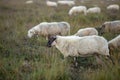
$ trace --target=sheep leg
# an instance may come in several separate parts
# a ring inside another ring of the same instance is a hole
[[[74,57],[75,68],[76,67],[78,66],[77,57]]]

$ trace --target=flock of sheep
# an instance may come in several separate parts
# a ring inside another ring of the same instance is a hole
[[[117,21],[109,21],[102,24],[99,28],[99,32],[98,33],[97,29],[91,27],[87,28],[85,28],[78,30],[75,34],[71,35],[70,34],[70,24],[67,22],[43,22],[34,27],[29,30],[28,31],[28,37],[30,38],[35,35],[39,35],[45,37],[48,41],[47,46],[49,46],[50,47],[55,45],[58,50],[64,55],[64,57],[72,56],[76,57],[80,56],[84,57],[93,55],[95,56],[97,61],[101,63],[102,62],[99,56],[102,55],[106,56],[110,59],[111,59],[113,63],[114,63],[110,56],[109,51],[113,51],[115,49],[120,49],[120,35],[119,35],[115,38],[112,40],[108,42],[105,38],[97,34],[99,33],[104,34],[102,33],[109,32],[114,34],[116,33],[120,34],[120,20],[115,20]]]
[[[86,15],[92,13],[101,13],[101,8],[97,6],[96,7],[92,7],[87,9],[87,7],[85,6],[75,6],[75,1],[73,0],[58,0],[57,2],[53,1],[46,0],[46,5],[50,7],[57,7],[59,5],[64,5],[71,6],[73,7],[69,10],[68,15],[70,16],[75,15],[79,13],[84,13],[84,15]],[[105,8],[109,11],[116,11],[114,10],[118,11],[119,9],[119,5],[117,4],[112,4],[108,6]],[[26,4],[30,4],[33,3],[33,0],[30,0],[26,1]]]
[[[85,6],[75,6],[75,1],[71,1],[67,0],[68,1],[64,0],[59,0],[56,2],[51,1],[47,0],[46,3],[47,6],[53,7],[57,7],[57,5],[63,5],[74,6],[69,10],[68,15],[70,16],[75,15],[79,13],[84,13],[84,15],[86,15],[92,13],[101,13],[101,8],[96,6],[97,7],[92,7],[87,9],[87,7]],[[109,5],[106,9],[109,11],[114,11],[114,10],[118,11],[119,9],[119,5],[115,4],[111,4],[113,5]]]
[[[109,58],[112,62],[114,65],[114,63],[109,53],[115,49],[120,49],[120,24],[120,20],[115,20],[117,21],[110,21],[104,22],[98,29],[90,27],[81,29],[79,30],[74,34],[70,35],[70,25],[69,23],[64,21],[62,22],[42,22],[29,30],[28,31],[28,37],[30,38],[35,35],[39,35],[45,37],[48,41],[47,45],[48,47],[55,46],[64,56],[64,58],[70,56],[77,57],[79,56],[84,57],[91,56],[95,56],[98,63],[103,63],[101,59],[100,60],[100,55],[103,55]],[[88,9],[84,6],[78,6],[80,7],[75,6],[69,11],[69,15],[72,15],[76,11],[81,11],[83,10],[85,15],[92,12],[96,13],[101,11],[99,7],[96,7]],[[107,32],[109,32],[115,34],[119,34],[117,37],[109,41],[107,41],[104,37],[100,36],[103,34]],[[67,0],[66,3],[58,1],[59,4],[68,4]],[[55,2],[48,1],[50,2],[46,4],[48,5],[49,3],[49,5],[55,3]],[[74,5],[72,1],[71,1],[69,5]],[[108,6],[109,8],[107,9],[113,8],[114,7]],[[116,8],[114,8],[119,10],[116,5]],[[97,34],[100,33],[101,35],[99,35]],[[56,5],[58,4],[53,4]]]

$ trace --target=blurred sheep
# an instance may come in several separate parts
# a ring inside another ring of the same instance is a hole
[[[118,33],[119,35],[120,31],[120,20],[115,20],[117,21],[108,21],[104,22],[100,28],[100,34],[102,34],[106,32],[109,32],[114,34]]]
[[[98,35],[98,31],[94,28],[82,28],[84,29],[79,29],[76,34],[73,35],[77,36],[81,36],[80,37],[84,36],[97,35]]]
[[[85,16],[86,14],[86,10],[87,10],[86,6],[75,6],[70,9],[68,15],[69,13],[69,16],[78,14],[79,13],[84,13]]]
[[[29,0],[24,3],[29,4],[33,3],[33,0]]]
[[[46,37],[47,40],[50,36],[57,35],[69,35],[70,33],[70,24],[66,22],[43,22],[39,24],[29,30],[28,31],[28,37],[30,38],[34,35],[39,35],[45,37]]]
[[[101,13],[101,9],[98,7],[91,7],[93,8],[89,8],[87,11],[87,15],[89,13]]]
[[[109,54],[108,43],[106,39],[100,36],[93,35],[91,36],[86,36],[82,37],[74,36],[54,36],[50,38],[49,39],[48,43],[47,44],[48,47],[54,46],[64,55],[64,59],[65,58],[69,56],[77,57],[79,56],[84,57],[91,56],[91,55],[96,57],[97,62],[99,60],[101,64],[102,61],[100,59],[100,55],[103,55],[111,59],[112,60]]]
[[[111,4],[113,5],[109,5],[107,8],[107,10],[119,10],[119,5],[115,4]]]
[[[108,42],[109,48],[111,53],[112,52],[116,49],[119,50],[120,50],[120,35],[118,35],[118,36]]]
[[[52,1],[47,0],[46,3],[47,6],[53,7],[57,7],[57,3]]]
[[[71,6],[75,5],[75,2],[73,1],[69,1],[65,0],[63,1],[64,0],[59,0],[57,3],[60,5],[66,5]]]

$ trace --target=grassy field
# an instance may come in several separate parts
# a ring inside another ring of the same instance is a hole
[[[120,51],[115,50],[112,55],[116,64],[112,65],[109,61],[104,60],[107,64],[107,66],[99,66],[95,64],[97,64],[93,57],[83,58],[80,57],[78,62],[79,64],[78,68],[74,68],[73,65],[73,58],[69,58],[65,60],[63,60],[63,55],[55,48],[47,48],[46,46],[47,40],[46,42],[45,38],[39,37],[40,38],[35,37],[28,39],[27,35],[27,31],[34,26],[44,21],[52,22],[55,21],[65,21],[71,24],[71,35],[75,33],[78,29],[86,27],[98,27],[103,23],[106,21],[116,20],[120,20],[120,11],[115,12],[111,13],[106,10],[106,6],[112,3],[116,3],[120,5],[120,1],[119,0],[106,2],[105,0],[95,0],[89,1],[82,3],[78,0],[76,0],[77,5],[84,5],[88,7],[92,7],[92,6],[96,5],[100,6],[102,10],[102,14],[90,14],[86,16],[85,17],[82,13],[76,16],[72,16],[72,17],[68,16],[68,12],[71,7],[65,6],[60,6],[60,5],[56,8],[47,7],[45,4],[45,0],[33,0],[36,2],[32,4],[25,4],[25,0],[1,0],[0,3],[0,80],[120,80]],[[117,36],[117,34],[115,35],[108,33],[107,33],[103,35],[108,41],[113,38]]]

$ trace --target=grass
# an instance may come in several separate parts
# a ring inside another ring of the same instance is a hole
[[[0,80],[119,80],[120,70],[120,52],[118,51],[114,51],[113,57],[116,64],[114,67],[113,65],[108,63],[109,67],[108,68],[104,67],[100,67],[92,64],[96,64],[93,57],[85,58],[79,58],[79,67],[74,69],[73,64],[73,58],[68,58],[67,60],[63,60],[63,55],[55,48],[47,48],[46,46],[47,40],[46,42],[45,38],[39,37],[40,38],[34,37],[30,39],[27,38],[27,31],[32,27],[44,21],[52,22],[53,21],[65,21],[70,23],[71,27],[71,34],[73,34],[81,28],[88,27],[96,27],[100,26],[103,22],[111,20],[119,20],[120,18],[120,11],[113,15],[109,13],[105,10],[105,8],[108,4],[109,3],[105,4],[101,4],[97,2],[95,2],[99,0],[94,0],[96,1],[91,3],[89,2],[83,3],[77,2],[77,5],[82,4],[80,5],[85,5],[88,7],[92,7],[95,3],[99,5],[102,9],[102,13],[94,15],[92,14],[85,16],[82,14],[78,14],[80,15],[70,17],[68,14],[70,7],[66,6],[60,6],[60,5],[56,8],[47,7],[44,2],[44,0],[35,0],[35,3],[31,4],[24,4],[25,0],[15,1],[17,0],[6,1],[8,0],[1,0],[0,3],[0,55]],[[118,36],[108,33],[107,33],[103,35],[107,40],[110,40],[116,36]],[[112,3],[116,3],[120,4],[119,0],[118,2],[109,2]]]

